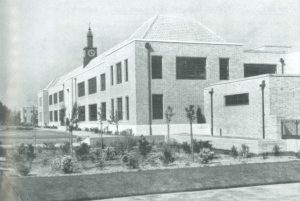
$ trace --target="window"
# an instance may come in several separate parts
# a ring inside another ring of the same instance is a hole
[[[106,120],[106,104],[107,103],[103,102],[101,104],[101,116],[102,120]]]
[[[110,69],[111,81],[111,85],[115,84],[114,83],[114,72],[113,74],[114,70],[113,72],[113,66],[111,66]]]
[[[163,95],[159,94],[154,94],[152,95],[153,111],[153,119],[163,119]]]
[[[64,94],[63,90],[59,92],[59,102],[63,102],[64,100]]]
[[[248,105],[249,103],[249,95],[248,93],[245,93],[241,94],[229,95],[225,96],[225,105],[227,106],[244,105]]]
[[[189,79],[193,80],[200,79],[206,79],[206,58],[190,57],[176,57],[176,79]]]
[[[126,120],[129,120],[129,98],[127,95],[125,101],[126,99]]]
[[[52,123],[53,119],[53,111],[50,111],[50,120]]]
[[[39,97],[39,106],[42,106],[42,99],[43,98]]]
[[[125,80],[127,83],[128,79],[128,59],[127,59],[124,61],[125,65]]]
[[[219,68],[220,80],[229,80],[229,59],[227,58],[220,58],[219,61]]]
[[[56,109],[54,112],[54,121],[57,122],[58,120],[58,111]]]
[[[117,99],[117,108],[118,116],[118,120],[122,120],[123,118],[122,103],[122,97],[118,98]]]
[[[60,109],[59,112],[59,118],[61,125],[64,125],[65,109]]]
[[[162,79],[162,57],[160,56],[153,56],[151,57],[152,61],[151,59],[152,63],[152,79]]]
[[[101,91],[107,90],[106,89],[106,85],[105,74],[101,74],[100,78],[101,76]]]
[[[50,95],[49,98],[49,105],[52,105],[52,95]]]
[[[122,82],[122,67],[121,62],[120,62],[116,64],[117,70],[117,84],[123,83]]]
[[[85,94],[85,83],[83,82],[79,83],[78,84],[78,97],[84,96]]]
[[[54,93],[53,97],[54,95],[54,104],[57,104],[57,93]]]
[[[97,104],[91,104],[93,105],[89,105],[89,121],[97,121]]]
[[[81,121],[85,121],[85,106],[79,106],[78,109],[78,120]]]
[[[115,115],[114,108],[114,99],[111,99],[111,115],[114,116]]]
[[[253,76],[264,74],[275,74],[277,70],[276,68],[276,64],[244,64],[244,77],[248,77]]]
[[[89,79],[88,82],[88,90],[89,94],[93,94],[97,92],[97,90],[96,77]]]

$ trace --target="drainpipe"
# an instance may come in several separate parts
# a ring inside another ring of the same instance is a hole
[[[265,81],[264,79],[260,85],[262,93],[262,129],[263,139],[265,139],[265,117],[264,102],[264,91],[266,84],[265,85]]]
[[[147,42],[145,45],[145,47],[147,50],[147,60],[148,76],[148,103],[149,109],[148,107],[149,119],[149,134],[152,135],[152,99],[151,82],[151,71],[152,73],[151,66],[151,53],[153,50],[150,43]]]
[[[209,92],[210,96],[211,106],[211,136],[213,136],[213,92],[214,94],[213,87]]]
[[[280,62],[282,67],[282,74],[284,74],[284,66],[286,65],[284,59],[282,58],[280,58]]]

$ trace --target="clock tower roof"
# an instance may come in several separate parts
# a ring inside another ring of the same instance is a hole
[[[90,26],[89,26],[87,34],[87,37],[92,37],[93,36]]]

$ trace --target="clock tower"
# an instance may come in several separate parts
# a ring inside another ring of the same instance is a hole
[[[90,26],[89,27],[87,35],[87,46],[83,49],[84,51],[84,56],[83,67],[85,67],[91,60],[97,56],[97,48],[95,47],[93,47],[93,36]]]

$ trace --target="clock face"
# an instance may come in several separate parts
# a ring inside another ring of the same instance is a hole
[[[95,50],[91,49],[89,50],[88,50],[87,54],[89,54],[87,55],[91,57],[95,56],[96,53]]]

